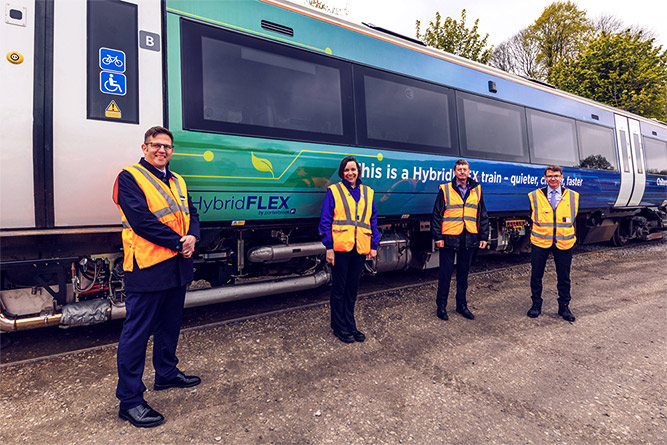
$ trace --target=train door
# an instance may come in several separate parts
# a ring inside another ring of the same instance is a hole
[[[614,206],[619,207],[638,205],[643,195],[645,186],[646,180],[639,122],[636,120],[627,118],[616,114],[615,118],[618,156],[620,164],[621,181],[620,188],[617,200]]]
[[[110,197],[114,179],[124,166],[137,162],[141,156],[141,145],[144,133],[150,126],[163,124],[162,83],[162,52],[160,46],[145,44],[160,42],[161,26],[161,8],[159,0],[87,1],[57,1],[53,2],[53,147],[53,201],[55,226],[72,226],[118,224],[118,211]]]
[[[643,147],[639,121],[631,119],[628,119],[629,123],[629,128],[631,151],[634,168],[634,185],[632,194],[627,205],[630,206],[636,206],[640,204],[645,190],[646,180],[645,163],[643,153],[644,152]]]

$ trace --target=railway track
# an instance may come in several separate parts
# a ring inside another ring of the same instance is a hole
[[[0,368],[59,357],[67,355],[116,346],[122,327],[122,320],[115,320],[107,323],[91,326],[66,329],[53,327],[2,334],[2,344],[0,350]],[[189,309],[184,312],[183,332],[205,329],[226,324],[237,323],[256,318],[269,316],[328,304],[329,287],[325,286],[317,289],[290,294],[283,294]],[[396,292],[437,282],[437,269],[420,271],[412,270],[363,278],[358,297],[363,298],[385,292]],[[471,276],[516,268],[530,263],[530,257],[527,253],[518,255],[490,255],[479,258],[475,261],[471,270]],[[615,250],[637,248],[644,243],[634,243],[621,247],[614,247],[598,245],[579,246],[574,255],[589,255]]]

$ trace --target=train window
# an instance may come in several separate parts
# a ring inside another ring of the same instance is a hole
[[[626,131],[621,129],[619,132],[619,139],[621,147],[622,164],[624,172],[628,173],[630,172],[629,161],[629,157],[627,139],[627,135]]]
[[[358,111],[357,117],[359,144],[413,151],[420,151],[453,154],[458,154],[455,141],[455,129],[453,93],[445,87],[362,67],[355,66],[355,83]]]
[[[652,174],[667,175],[667,142],[645,137],[644,138],[644,145],[646,156],[646,167],[647,173]]]
[[[335,59],[187,20],[182,20],[182,76],[184,127],[188,129],[237,134],[324,142],[351,143],[354,136],[351,66]]]
[[[579,148],[580,160],[579,167],[600,170],[607,170],[618,171],[618,165],[614,140],[614,133],[613,129],[578,121],[576,124],[579,143]]]
[[[579,164],[578,160],[575,125],[575,120],[535,110],[529,110],[527,111],[529,133],[531,145],[531,158],[534,163],[554,164],[564,166],[575,166]]]
[[[466,156],[509,161],[528,161],[528,154],[524,108],[495,100],[464,93],[457,92],[457,99],[459,123],[459,131],[462,154]]]
[[[640,137],[638,133],[633,133],[633,143],[635,151],[635,156],[637,167],[637,174],[643,174],[643,161],[641,155],[641,142]]]

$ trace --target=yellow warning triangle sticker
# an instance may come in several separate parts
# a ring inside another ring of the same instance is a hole
[[[117,118],[121,118],[121,111],[113,99],[106,108],[105,111],[105,116],[108,117]]]

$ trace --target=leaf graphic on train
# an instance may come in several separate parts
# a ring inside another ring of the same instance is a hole
[[[251,152],[252,163],[255,168],[259,171],[270,172],[273,178],[275,178],[272,165],[269,160],[257,157]]]

